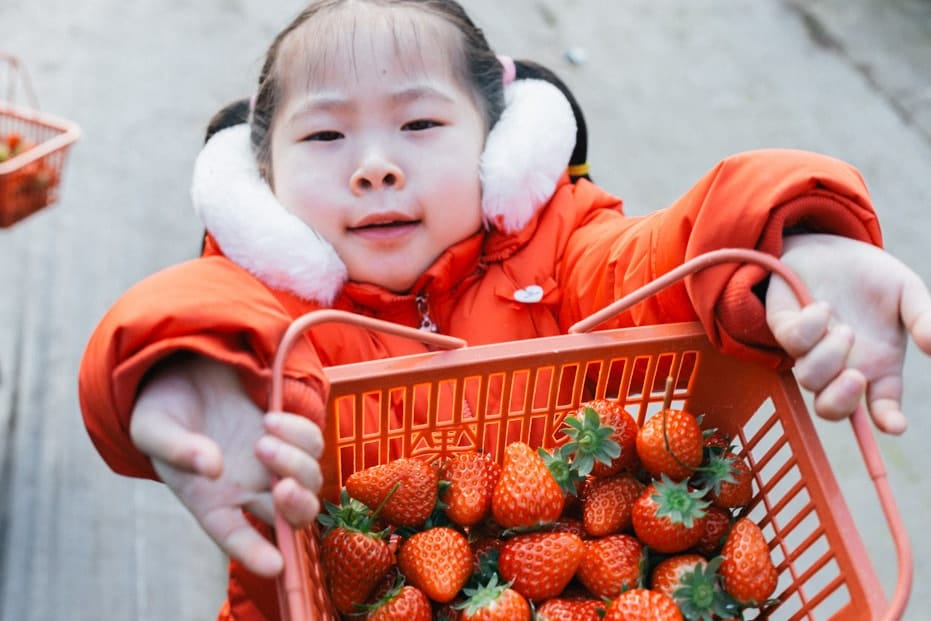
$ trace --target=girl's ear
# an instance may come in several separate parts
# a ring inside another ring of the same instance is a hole
[[[570,103],[557,87],[543,80],[533,79],[518,79],[505,86],[505,109],[487,138],[480,164],[480,172],[483,192],[482,209],[486,224],[507,233],[520,231],[551,197],[560,179],[564,175],[575,145],[577,124]]]

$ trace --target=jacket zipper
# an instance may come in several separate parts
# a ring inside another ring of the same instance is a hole
[[[421,315],[421,322],[419,328],[421,330],[435,333],[439,330],[437,326],[430,316],[427,295],[426,293],[419,293],[415,300],[418,313]]]

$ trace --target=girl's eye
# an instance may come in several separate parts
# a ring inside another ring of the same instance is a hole
[[[339,140],[344,136],[340,132],[327,130],[328,131],[321,131],[310,134],[303,139],[305,141],[320,141],[325,142]]]
[[[428,119],[421,119],[409,122],[403,125],[402,129],[408,131],[422,131],[441,126],[441,122]]]

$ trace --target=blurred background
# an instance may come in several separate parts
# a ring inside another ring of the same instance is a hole
[[[76,373],[86,339],[106,309],[130,285],[157,270],[199,254],[201,229],[188,200],[191,170],[208,118],[225,103],[250,94],[270,40],[304,5],[290,0],[115,1],[0,0],[0,51],[18,56],[29,73],[43,111],[78,122],[84,132],[65,165],[60,202],[0,232],[0,621],[214,619],[225,587],[225,562],[177,502],[160,485],[117,477],[106,468],[88,441],[76,400]],[[558,72],[574,89],[588,118],[593,179],[623,198],[630,215],[666,206],[725,155],[761,146],[813,149],[849,161],[861,170],[871,189],[890,251],[931,281],[931,4],[926,0],[663,0],[465,0],[464,4],[499,52],[538,60]],[[905,514],[915,556],[915,583],[906,620],[928,619],[931,543],[925,521],[931,504],[928,398],[931,361],[913,349],[907,362],[905,407],[912,426],[902,438],[880,438],[896,497]],[[888,593],[896,582],[896,561],[890,538],[847,424],[818,424],[818,429]]]

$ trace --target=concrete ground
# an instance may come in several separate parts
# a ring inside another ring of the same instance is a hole
[[[0,50],[18,55],[28,68],[44,110],[78,121],[85,132],[68,162],[60,204],[0,233],[0,549],[0,620],[19,621],[127,619],[213,619],[223,591],[224,562],[161,485],[119,478],[102,465],[83,428],[76,397],[75,373],[88,335],[113,300],[131,284],[158,269],[197,254],[200,230],[188,198],[191,166],[209,116],[226,102],[250,93],[267,43],[303,4],[288,0],[222,0],[143,2],[39,0],[0,1]],[[889,251],[909,263],[931,284],[929,207],[931,203],[931,4],[926,0],[667,0],[465,0],[465,4],[500,52],[541,61],[563,75],[581,100],[589,122],[593,177],[625,200],[628,213],[642,213],[666,205],[723,156],[758,147],[797,147],[825,152],[855,164],[867,179],[882,221]],[[928,619],[931,545],[925,520],[931,505],[928,399],[931,360],[913,350],[907,362],[905,407],[912,425],[902,438],[879,437],[896,497],[905,515],[915,557],[915,583],[906,620]],[[817,425],[844,492],[888,592],[896,582],[896,561],[884,523],[847,424]]]

